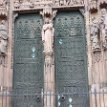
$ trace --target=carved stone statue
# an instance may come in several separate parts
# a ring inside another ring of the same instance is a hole
[[[44,46],[44,53],[53,53],[53,49],[54,35],[54,30],[52,21],[56,14],[56,11],[52,11],[52,8],[50,6],[46,6],[46,8],[45,6],[42,13],[41,11],[41,15],[42,15],[44,20],[44,24],[42,30],[42,39]]]
[[[92,20],[91,30],[92,42],[92,48],[94,52],[100,49],[100,45],[99,44],[100,40],[99,33],[99,25],[98,21],[94,18]]]
[[[106,9],[102,9],[101,12],[100,26],[101,28],[101,36],[104,49],[105,48],[107,48],[107,10]]]
[[[42,39],[44,46],[44,52],[53,52],[53,48],[54,36],[54,30],[53,25],[51,20],[47,19],[45,19],[45,22],[42,29]]]
[[[6,55],[6,51],[7,43],[8,36],[7,35],[7,28],[5,20],[2,20],[0,26],[0,55]]]

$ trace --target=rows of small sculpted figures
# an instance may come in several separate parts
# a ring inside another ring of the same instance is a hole
[[[42,7],[48,4],[50,5],[57,6],[67,6],[71,5],[69,6],[76,5],[80,5],[84,4],[84,0],[15,0],[14,3],[14,8],[17,9],[21,8],[22,9],[31,8],[38,7]]]
[[[92,46],[93,52],[98,51],[102,49],[106,50],[107,48],[107,10],[104,8],[101,9],[101,14],[100,18],[98,18],[92,17],[91,21],[92,19],[92,22],[90,26],[91,34]]]

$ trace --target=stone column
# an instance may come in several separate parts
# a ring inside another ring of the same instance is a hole
[[[44,48],[43,55],[44,53],[44,107],[55,107],[55,77],[54,62],[54,53],[53,49],[54,37],[54,31],[53,22],[52,22],[56,12],[55,11],[53,12],[51,7],[47,6],[46,6],[41,13],[43,17],[44,21],[44,24],[42,30],[42,40]]]

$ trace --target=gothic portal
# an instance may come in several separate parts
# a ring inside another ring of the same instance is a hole
[[[73,102],[72,105],[75,107],[89,107],[89,97],[87,93],[88,93],[88,79],[87,66],[86,45],[85,28],[84,19],[83,15],[78,11],[61,11],[63,12],[58,12],[55,18],[53,23],[54,31],[54,42],[53,46],[54,52],[54,60],[55,68],[54,72],[55,80],[55,105],[58,107],[59,105],[59,101],[62,96],[64,97],[64,101],[60,103],[60,107],[67,107],[68,104],[69,106],[69,102],[70,98]],[[14,93],[13,102],[13,107],[42,107],[44,103],[46,103],[46,107],[50,101],[44,101],[43,98],[44,97],[47,100],[52,97],[45,97],[47,96],[51,96],[50,91],[48,90],[50,86],[46,86],[54,83],[50,83],[51,79],[49,81],[45,81],[45,79],[50,77],[52,73],[48,73],[49,72],[53,72],[48,67],[48,71],[46,71],[47,74],[43,73],[44,72],[44,64],[46,63],[44,58],[43,51],[47,51],[46,49],[44,50],[43,47],[42,39],[41,34],[42,31],[43,21],[42,17],[37,13],[33,13],[29,14],[19,14],[15,21],[14,30],[14,54],[13,75],[13,89]],[[44,89],[46,94],[46,96],[45,94],[42,98],[41,92],[42,94]],[[47,67],[52,66],[48,64],[49,65],[45,65]],[[46,78],[45,76],[48,74],[48,76]],[[47,84],[44,83],[47,82]],[[43,88],[46,87],[46,89]],[[50,105],[51,107],[51,102]]]
[[[107,0],[0,0],[0,107],[107,107]]]

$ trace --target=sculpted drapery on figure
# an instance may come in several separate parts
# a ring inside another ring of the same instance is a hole
[[[44,46],[44,52],[53,52],[53,48],[54,36],[54,31],[53,24],[51,20],[47,18],[47,20],[46,18],[42,29],[42,39]]]
[[[92,19],[91,31],[92,41],[92,46],[93,52],[100,50],[100,43],[99,45],[100,41],[99,28],[99,24],[97,18],[96,20],[94,16]]]
[[[102,40],[101,39],[103,47],[106,48],[107,48],[107,10],[105,8],[101,10],[101,15],[100,22],[100,26],[101,30],[100,28],[101,32],[101,36]]]
[[[42,39],[44,46],[44,53],[53,53],[53,49],[54,35],[54,29],[52,21],[56,12],[57,11],[52,11],[52,9],[48,6],[46,6],[41,14],[42,14],[44,20],[44,24],[42,30]]]

